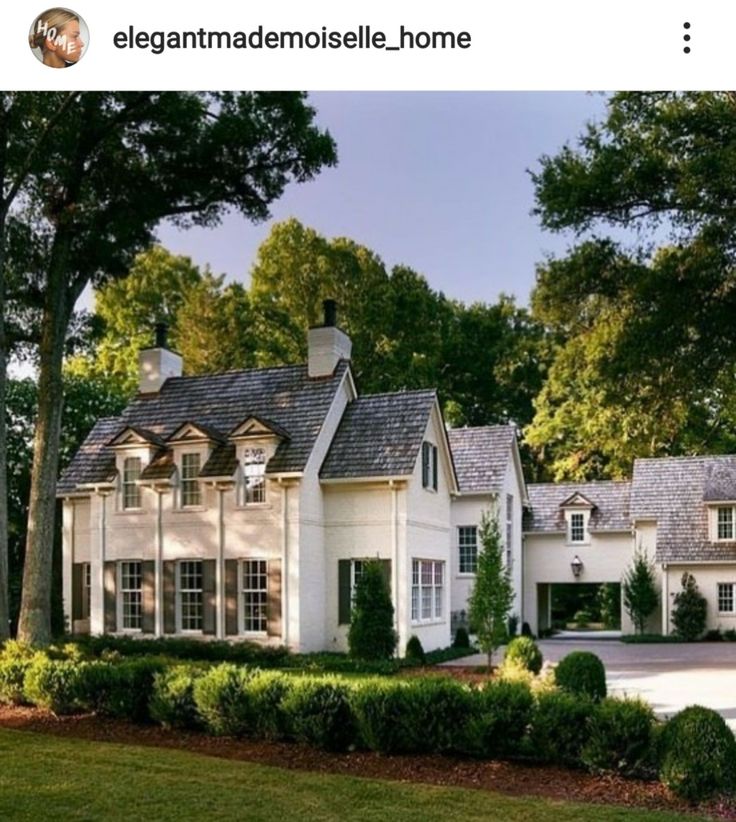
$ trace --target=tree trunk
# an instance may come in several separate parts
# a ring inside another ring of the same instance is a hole
[[[7,343],[5,323],[5,230],[7,210],[4,201],[0,210],[0,643],[10,636],[8,537],[7,434],[6,417],[7,367]],[[0,114],[0,199],[5,197],[5,156],[7,140],[7,112],[3,98]]]
[[[22,596],[18,636],[20,640],[35,645],[49,644],[51,638],[51,596],[54,526],[56,509],[55,496],[58,467],[63,394],[62,370],[65,338],[70,312],[64,280],[66,254],[59,249],[49,269],[48,288],[42,321],[39,364],[38,411],[35,435]]]

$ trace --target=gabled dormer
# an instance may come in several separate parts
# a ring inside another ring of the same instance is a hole
[[[165,450],[165,443],[160,436],[146,429],[126,424],[107,444],[115,453],[115,465],[118,479],[117,488],[117,510],[127,512],[141,511],[145,508],[140,479],[143,473],[161,452]]]
[[[203,491],[201,483],[201,472],[215,450],[226,443],[226,436],[212,427],[198,422],[186,421],[178,426],[167,438],[167,446],[171,449],[176,479],[176,490],[174,508],[180,510],[201,508],[204,504]]]
[[[575,492],[563,501],[559,507],[564,517],[566,525],[566,539],[569,545],[585,545],[590,543],[590,537],[589,526],[591,514],[596,505],[580,492]]]
[[[274,422],[255,416],[250,416],[237,425],[230,433],[228,437],[233,446],[233,454],[238,492],[238,503],[244,506],[268,503],[268,487],[266,477],[266,467],[281,443],[289,439],[289,434]]]

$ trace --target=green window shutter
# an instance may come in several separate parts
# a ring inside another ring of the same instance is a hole
[[[153,634],[155,629],[155,602],[156,598],[155,585],[155,562],[151,560],[142,561],[142,606],[141,627],[142,633]]]
[[[83,612],[84,609],[83,598],[84,563],[74,563],[72,567],[72,621],[84,619]],[[74,627],[72,624],[72,632]]]
[[[116,590],[117,576],[117,571],[116,562],[107,560],[104,564],[104,629],[106,633],[112,633],[117,631],[117,594]]]
[[[239,634],[238,617],[238,561],[234,559],[225,560],[225,634],[230,636]]]
[[[351,613],[351,564],[350,560],[338,560],[338,624],[342,625],[346,625],[350,623]]]
[[[176,632],[176,562],[172,560],[163,562],[163,597],[164,601],[163,616],[163,629],[165,634],[172,634]]]
[[[203,620],[202,624],[203,633],[209,635],[214,635],[216,631],[216,560],[212,559],[202,560],[203,613],[202,611]]]
[[[438,450],[437,446],[431,445],[432,453],[432,486],[435,491],[438,487]]]
[[[282,583],[281,560],[270,560],[267,564],[267,568],[268,578],[267,583],[268,587],[267,594],[267,634],[270,636],[282,636],[282,621],[281,617],[282,605]]]

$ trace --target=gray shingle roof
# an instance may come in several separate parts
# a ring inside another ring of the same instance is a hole
[[[501,488],[512,452],[511,448],[516,438],[516,429],[511,425],[497,425],[481,427],[452,429],[447,432],[454,460],[460,491],[467,493],[495,491]]]
[[[173,474],[175,468],[172,451],[163,451],[158,453],[142,471],[140,475],[140,479],[146,481],[169,479]]]
[[[114,452],[104,446],[124,425],[142,427],[164,439],[184,422],[193,421],[220,431],[230,431],[250,415],[271,420],[289,433],[290,439],[282,441],[267,467],[268,473],[297,472],[303,470],[348,364],[343,360],[330,378],[309,379],[306,365],[227,372],[222,374],[168,379],[156,395],[135,397],[119,418],[107,418],[97,423],[61,477],[57,487],[58,494],[72,492],[79,483],[93,482],[101,475],[114,475]]]
[[[627,531],[632,527],[629,509],[631,482],[603,481],[583,483],[551,483],[531,484],[527,486],[530,507],[524,514],[524,530],[531,532],[560,532],[566,529],[564,510],[559,506],[576,493],[584,495],[594,506],[590,514],[589,527],[590,532]]]
[[[708,536],[708,509],[705,503],[706,496],[713,501],[721,500],[724,493],[728,496],[736,483],[736,456],[725,456],[642,459],[635,461],[632,487],[631,510],[633,519],[657,519],[656,558],[661,562],[716,560],[736,561],[736,543],[710,543]]]
[[[325,479],[389,476],[401,476],[411,474],[415,466],[432,407],[436,400],[436,393],[430,390],[398,392],[361,397],[355,400],[347,407],[320,472],[320,476]]]
[[[204,478],[209,477],[232,477],[237,467],[236,450],[234,444],[225,443],[217,446],[213,449],[208,459],[200,471],[199,476]]]

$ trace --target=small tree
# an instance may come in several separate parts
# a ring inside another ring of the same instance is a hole
[[[393,655],[397,642],[397,637],[393,626],[394,610],[391,600],[390,592],[379,561],[373,560],[365,562],[361,575],[356,584],[348,636],[350,655],[359,659],[370,660],[388,659]]]
[[[611,630],[620,628],[620,597],[618,586],[612,583],[604,583],[600,585],[597,595],[597,604],[599,608],[601,621],[605,629]]]
[[[656,588],[654,564],[643,550],[639,549],[635,553],[630,566],[624,576],[623,585],[624,605],[635,627],[635,632],[639,634],[643,633],[646,620],[658,608],[659,596]]]
[[[672,616],[672,621],[677,635],[688,641],[696,640],[704,633],[706,625],[707,601],[699,591],[696,581],[692,574],[686,572],[682,574],[681,582],[682,590],[675,595]]]
[[[469,603],[469,621],[475,627],[480,647],[488,656],[488,666],[491,667],[493,651],[503,644],[507,636],[506,627],[513,600],[513,591],[510,578],[509,569],[504,566],[501,535],[496,517],[484,512],[479,529],[480,550],[477,559],[476,577]]]

